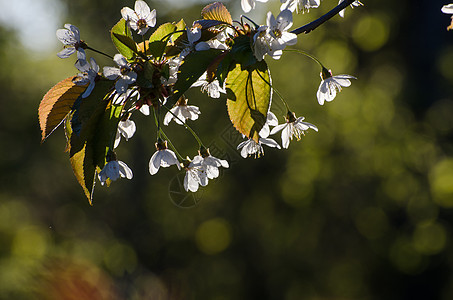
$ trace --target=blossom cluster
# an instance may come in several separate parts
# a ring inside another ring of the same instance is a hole
[[[219,168],[229,168],[228,161],[212,156],[189,125],[187,120],[194,121],[200,117],[201,111],[197,106],[189,105],[186,97],[181,95],[173,107],[169,108],[160,122],[160,111],[175,92],[174,87],[181,75],[181,67],[189,55],[215,49],[224,54],[230,52],[237,38],[243,36],[249,36],[251,53],[257,62],[261,62],[268,56],[277,60],[283,55],[285,48],[297,44],[297,35],[289,30],[293,24],[293,14],[301,12],[306,13],[311,9],[320,7],[320,0],[281,0],[280,11],[276,17],[270,10],[266,15],[266,25],[258,25],[247,17],[248,22],[238,22],[238,27],[225,21],[210,20],[214,25],[198,22],[163,37],[161,41],[167,38],[170,44],[177,45],[175,54],[169,55],[165,52],[159,58],[148,54],[150,45],[145,42],[136,45],[141,51],[134,61],[120,53],[110,56],[90,47],[81,38],[79,29],[71,24],[65,24],[64,29],[57,30],[57,38],[64,44],[64,49],[57,54],[61,58],[67,58],[74,54],[78,57],[75,66],[80,72],[73,80],[74,84],[87,87],[81,95],[82,100],[89,97],[100,79],[114,81],[114,88],[107,96],[113,105],[122,106],[123,110],[117,124],[114,141],[107,154],[105,166],[96,174],[102,185],[121,178],[131,179],[133,175],[132,170],[122,161],[118,160],[114,149],[118,147],[122,138],[127,141],[133,137],[137,129],[136,123],[131,119],[136,110],[147,116],[153,114],[158,131],[156,150],[149,160],[149,173],[154,176],[161,167],[165,168],[174,165],[179,169],[183,168],[186,172],[184,183],[184,190],[194,192],[201,186],[206,186],[209,180],[219,177]],[[284,122],[280,124],[276,115],[269,109],[266,116],[266,121],[258,133],[258,138],[244,136],[245,140],[237,146],[242,157],[259,157],[264,154],[263,145],[279,149],[287,149],[294,137],[298,141],[309,130],[319,131],[316,125],[307,122],[290,110],[286,102],[282,99],[287,109]],[[134,9],[127,7],[121,8],[121,16],[128,28],[143,38],[157,23],[157,14],[155,9],[151,10],[147,3],[141,0],[136,0]],[[334,75],[316,59],[315,60],[321,67],[321,80],[316,96],[320,105],[333,100],[343,87],[349,87],[354,76],[346,75]],[[191,158],[180,155],[165,133],[162,126],[168,126],[172,121],[190,131],[199,144],[199,153]],[[208,69],[189,86],[198,87],[211,98],[219,99],[227,95],[226,81]],[[106,66],[101,70],[94,58],[87,58],[87,49],[110,57],[117,66]],[[247,13],[256,7],[256,1],[267,2],[267,0],[241,0],[242,9]],[[151,79],[143,83],[142,74],[148,65],[152,66]],[[281,144],[268,136],[281,133]],[[362,5],[359,1],[350,2],[352,7]],[[215,9],[221,10],[223,6],[216,4]],[[177,33],[181,34],[178,39],[171,36]],[[344,18],[344,9],[339,14]]]

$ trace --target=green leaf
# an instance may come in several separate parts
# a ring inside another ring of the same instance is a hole
[[[178,79],[174,86],[174,93],[168,98],[166,106],[171,108],[181,96],[191,87],[193,83],[197,81],[200,77],[222,52],[221,50],[214,49],[210,49],[205,51],[196,51],[191,53],[187,55],[183,63],[179,68]]]
[[[122,115],[124,105],[115,105],[109,102],[105,111],[100,118],[99,122],[96,128],[95,134],[92,141],[92,145],[94,149],[94,163],[97,168],[101,169],[105,166],[106,162],[106,157],[109,151],[109,150],[113,150],[114,141],[116,136],[118,124]]]
[[[175,32],[177,29],[177,28],[176,24],[170,23],[164,23],[157,28],[150,37],[149,40],[150,43],[156,41],[160,41],[165,38],[166,41],[171,35],[171,33]]]
[[[104,134],[111,136],[112,132],[107,132],[102,124],[109,103],[108,96],[114,85],[114,81],[100,80],[96,84],[90,96],[84,99],[80,97],[77,99],[73,109],[66,119],[65,126],[65,131],[68,145],[67,149],[69,152],[70,160],[73,171],[77,179],[89,201],[92,204],[96,172],[97,168],[102,168],[105,163],[105,141]]]
[[[166,57],[171,57],[177,55],[181,52],[181,43],[185,36],[186,39],[186,26],[185,21],[182,19],[177,23],[174,25],[176,26],[175,33],[171,36],[171,40],[165,52]]]
[[[227,106],[230,119],[237,130],[248,137],[253,139],[258,143],[259,136],[259,132],[262,128],[265,122],[271,103],[272,92],[270,74],[267,65],[264,60],[262,61],[243,69],[240,64],[236,64],[234,68],[230,71],[226,80],[227,96]]]
[[[73,77],[69,77],[58,83],[47,92],[41,102],[38,111],[39,120],[42,134],[42,142],[60,125],[66,116],[71,110],[76,100],[86,89],[87,85],[80,86],[73,83]]]
[[[171,34],[177,30],[176,25],[171,23],[165,23],[158,27],[154,32],[149,39],[149,43],[148,48],[149,54],[158,59],[162,56],[164,52]]]
[[[125,19],[121,19],[111,30],[111,38],[113,42],[119,53],[123,55],[126,59],[130,60],[134,58],[138,50],[136,43],[132,40],[132,34],[126,23]]]
[[[203,8],[201,15],[204,20],[210,20],[219,21],[226,24],[232,25],[233,21],[231,15],[227,9],[223,4],[219,2],[215,2],[215,3],[210,4]]]

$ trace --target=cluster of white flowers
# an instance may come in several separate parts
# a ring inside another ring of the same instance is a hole
[[[296,115],[292,112],[287,111],[286,122],[282,124],[278,124],[278,120],[274,113],[269,111],[266,122],[259,134],[258,144],[252,139],[248,139],[244,141],[237,146],[237,149],[241,149],[241,156],[245,158],[251,156],[256,158],[265,154],[262,145],[270,147],[281,149],[280,145],[274,140],[267,137],[271,134],[275,134],[282,130],[281,139],[283,148],[287,149],[291,140],[295,137],[299,141],[308,129],[312,129],[318,132],[318,128],[314,125],[307,122],[303,122],[304,117],[296,118]],[[275,127],[271,131],[269,126]]]
[[[268,12],[266,21],[267,25],[263,25],[259,27],[253,38],[254,43],[253,48],[255,56],[259,61],[263,60],[266,54],[275,59],[279,59],[281,57],[283,49],[287,46],[293,45],[297,43],[297,35],[293,33],[288,32],[288,29],[293,25],[292,16],[292,12],[287,9],[283,9],[279,14],[276,19],[271,12]]]
[[[214,37],[206,41],[202,39],[203,26],[196,22],[191,26],[186,26],[184,40],[178,46],[180,50],[179,55],[162,58],[155,64],[166,68],[166,72],[156,73],[162,76],[150,84],[158,94],[142,93],[141,87],[138,83],[140,71],[136,62],[128,61],[122,54],[117,54],[110,58],[116,63],[117,67],[104,66],[102,75],[94,57],[88,60],[85,52],[86,48],[94,51],[80,37],[80,31],[75,25],[64,24],[65,29],[58,29],[56,35],[65,48],[57,54],[60,58],[67,58],[76,52],[77,58],[75,66],[80,72],[73,80],[74,84],[88,86],[81,97],[89,97],[101,75],[115,83],[114,91],[109,95],[113,105],[124,106],[131,99],[132,107],[124,111],[118,123],[117,130],[112,149],[107,156],[106,164],[98,174],[98,178],[102,185],[120,178],[132,179],[133,174],[130,168],[123,162],[118,160],[113,149],[118,147],[122,138],[127,141],[133,137],[136,131],[136,123],[129,118],[136,109],[146,115],[150,115],[150,107],[160,107],[165,104],[173,86],[177,81],[180,67],[191,53],[216,49],[226,52],[231,49],[231,41],[240,34],[250,35],[250,48],[257,61],[261,61],[268,55],[274,59],[279,59],[286,47],[297,44],[297,35],[289,31],[293,23],[293,12],[309,12],[310,8],[319,8],[321,0],[282,0],[280,11],[276,18],[270,10],[266,16],[266,25],[259,26],[252,22],[255,27],[240,22],[242,28],[230,26],[218,27]],[[167,140],[162,140],[160,134],[156,146],[156,151],[149,160],[149,173],[154,176],[161,167],[165,168],[174,165],[179,169],[183,168],[186,172],[184,183],[185,190],[195,192],[201,186],[206,186],[210,180],[219,177],[219,167],[229,168],[228,162],[210,155],[209,150],[200,144],[200,153],[192,158],[183,159],[170,143],[172,150],[168,148]],[[298,117],[288,108],[284,123],[279,124],[277,117],[269,109],[265,124],[260,131],[258,141],[249,138],[237,145],[242,157],[259,157],[264,155],[263,145],[279,149],[287,149],[294,137],[298,140],[310,129],[318,132],[317,126],[304,121],[304,117]],[[143,0],[137,0],[133,9],[127,7],[121,8],[121,15],[128,27],[143,37],[156,24],[156,9],[151,10]],[[320,85],[317,92],[317,98],[320,105],[333,100],[341,89],[351,85],[350,79],[357,79],[349,75],[332,75],[331,71],[323,67],[318,61],[322,68]],[[197,106],[188,105],[188,101],[183,95],[172,108],[168,110],[163,120],[163,125],[168,126],[172,120],[190,130],[186,122],[197,120],[201,113]],[[219,98],[227,93],[225,81],[221,84],[213,71],[205,72],[190,87],[200,87],[210,98]],[[269,0],[241,0],[242,9],[247,13],[254,9],[257,1],[265,3]],[[442,12],[453,14],[453,3],[442,7]],[[269,136],[281,132],[281,145]],[[142,43],[142,52],[147,56],[146,43]],[[361,1],[354,1],[350,7],[362,5]],[[344,17],[344,9],[339,14]]]

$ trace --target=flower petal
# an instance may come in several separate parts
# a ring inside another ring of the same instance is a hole
[[[165,150],[159,150],[163,153],[162,154],[160,165],[163,167],[168,167],[174,164],[180,169],[179,162],[174,152],[168,149],[163,149]]]
[[[282,145],[286,150],[289,147],[290,139],[292,136],[291,127],[289,124],[287,127],[282,130],[282,134],[281,137],[282,141]]]
[[[113,67],[105,67],[104,66],[103,71],[104,76],[110,80],[114,80],[121,74],[120,69]]]
[[[205,51],[210,49],[211,48],[209,44],[206,42],[200,42],[195,45],[195,50],[198,51]]]
[[[141,0],[137,0],[135,3],[134,9],[139,18],[142,19],[146,18],[150,13],[150,9],[146,2],[145,2]]]
[[[75,48],[76,47],[68,47],[66,48],[65,48],[58,53],[57,54],[58,57],[61,58],[67,58],[71,55],[76,51]]]
[[[270,138],[260,138],[259,141],[260,143],[269,147],[277,148],[279,149],[281,148],[279,144],[274,140]]]
[[[444,5],[441,10],[443,13],[448,14],[453,14],[453,4],[447,4],[449,5]]]
[[[127,21],[133,18],[137,18],[136,17],[135,11],[128,7],[123,7],[121,10],[121,14],[123,19]]]
[[[293,22],[292,12],[289,10],[282,10],[277,17],[276,22],[277,28],[282,32],[286,31],[288,29],[292,26]]]
[[[161,158],[162,154],[160,150],[159,150],[155,152],[151,158],[149,164],[149,171],[151,175],[153,175],[157,173],[161,165]]]
[[[128,64],[126,59],[123,55],[119,54],[115,54],[115,55],[113,59],[118,66],[123,67],[128,65],[126,64]]]
[[[244,12],[247,13],[254,9],[255,5],[255,1],[253,0],[241,0],[241,6]]]
[[[133,175],[132,170],[126,165],[127,164],[121,161],[118,161],[119,167],[119,172],[120,176],[124,178],[124,177],[128,179],[132,179]]]
[[[284,128],[288,125],[287,123],[283,123],[283,124],[278,125],[271,130],[270,134],[272,135],[278,132]]]
[[[156,25],[156,11],[154,8],[150,13],[145,19],[147,23],[148,26],[153,27]]]

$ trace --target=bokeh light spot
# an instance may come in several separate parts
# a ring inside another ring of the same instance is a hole
[[[422,255],[415,249],[410,241],[406,238],[400,238],[395,241],[391,247],[390,252],[390,258],[393,263],[397,269],[404,273],[411,274],[415,274],[420,272],[423,268],[423,262]]]
[[[125,271],[129,272],[133,272],[135,270],[137,263],[137,258],[135,252],[132,248],[127,245],[122,244],[118,243],[110,247],[105,254],[104,261],[108,269],[114,274],[119,276],[123,275]]]
[[[438,204],[443,207],[453,207],[453,159],[445,159],[436,164],[432,169],[429,176],[430,180],[431,190],[434,197],[434,201]]]
[[[203,253],[211,255],[219,253],[223,251],[228,247],[231,242],[231,231],[229,223],[225,220],[221,218],[216,218],[204,222],[199,226],[196,232],[196,242],[198,247]]]
[[[438,253],[444,249],[446,243],[447,237],[446,231],[443,226],[437,223],[430,222],[426,222],[419,225],[416,229],[413,236],[413,241],[415,249],[422,254],[432,255]]]
[[[17,231],[12,244],[11,251],[12,255],[24,258],[25,259],[39,259],[43,257],[46,253],[47,249],[48,238],[44,232],[37,227],[26,227]]]
[[[388,20],[382,16],[373,15],[369,15],[361,18],[354,27],[353,34],[353,38],[356,44],[362,49],[366,51],[375,51],[379,49],[387,43],[389,36],[390,29],[388,24]]]

